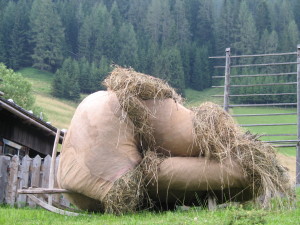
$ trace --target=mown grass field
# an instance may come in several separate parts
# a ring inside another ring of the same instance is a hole
[[[33,93],[36,99],[36,105],[43,109],[43,113],[45,113],[49,122],[53,125],[61,129],[68,128],[69,125],[78,103],[70,101],[54,98],[51,94],[51,85],[54,75],[51,73],[42,71],[32,68],[25,68],[17,72],[21,73],[32,85]]]
[[[300,188],[297,191],[297,206],[293,209],[271,210],[262,210],[251,207],[237,207],[233,206],[228,208],[211,211],[198,207],[192,207],[186,211],[181,210],[162,212],[143,212],[135,214],[129,214],[121,216],[95,214],[76,217],[70,217],[54,214],[42,209],[32,209],[28,208],[22,209],[17,209],[5,206],[0,207],[0,224],[29,224],[27,225],[36,224],[108,224],[226,224],[230,225],[235,224],[300,224]],[[64,101],[51,97],[51,82],[53,78],[52,74],[42,72],[31,68],[27,68],[20,71],[32,84],[37,105],[43,108],[52,124],[61,128],[66,128],[70,122],[72,116],[78,103],[68,101]],[[216,89],[209,89],[203,92],[186,89],[186,105],[190,107],[198,106],[205,101],[212,101],[218,104],[222,104],[222,99],[211,97],[211,95],[220,94],[220,90]],[[241,124],[274,123],[295,123],[297,117],[293,116],[275,116],[271,117],[245,117],[235,118]],[[279,126],[277,127],[259,127],[247,128],[253,133],[270,133],[274,134],[279,133],[296,133],[296,126]],[[237,108],[231,113],[238,114],[248,114],[284,112],[294,112],[294,109],[272,108]],[[295,148],[291,149],[283,149],[279,151],[295,157]],[[275,137],[264,137],[263,140],[270,140]],[[291,139],[295,137],[285,137]]]
[[[129,214],[120,216],[116,216],[109,214],[92,214],[75,217],[68,217],[52,213],[42,209],[32,209],[28,208],[22,209],[18,209],[6,207],[0,207],[0,224],[11,225],[64,225],[82,225],[89,224],[93,225],[106,224],[143,224],[147,225],[156,224],[166,225],[164,224],[180,225],[187,224],[232,225],[244,224],[249,225],[259,224],[294,225],[300,224],[300,189],[298,189],[297,205],[294,209],[272,210],[265,210],[234,206],[223,209],[219,209],[212,211],[198,207],[192,207],[185,211],[178,210],[174,211],[158,212],[142,212],[134,214]]]

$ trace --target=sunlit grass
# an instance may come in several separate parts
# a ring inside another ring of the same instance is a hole
[[[33,68],[24,68],[16,72],[18,72],[21,73],[32,85],[33,92],[37,94],[50,95],[51,91],[51,85],[53,80],[54,74],[50,73],[51,72],[41,71],[40,70]]]
[[[222,104],[223,100],[223,98],[217,97],[211,97],[214,95],[218,95],[222,94],[222,90],[215,88],[209,88],[202,91],[198,91],[191,89],[185,89],[186,101],[186,105],[190,107],[196,107],[200,105],[202,103],[208,101],[213,102],[217,104]]]
[[[68,128],[69,125],[76,108],[76,106],[67,102],[63,102],[56,98],[45,96],[40,95],[36,95],[36,105],[42,108],[44,113],[46,114],[48,119],[51,123],[53,125],[59,128]]]
[[[29,209],[31,208],[18,209],[0,206],[0,224],[8,225],[12,224],[19,225],[32,225],[36,224],[51,225],[56,224],[69,225],[78,224],[82,225],[89,224],[93,225],[104,224],[164,224],[217,224],[256,224],[290,224],[292,225],[299,224],[299,217],[300,213],[299,200],[300,189],[298,189],[297,205],[294,209],[266,210],[256,209],[250,205],[245,207],[233,206],[223,209],[219,209],[212,211],[199,207],[192,207],[185,211],[180,210],[160,212],[153,212],[147,211],[130,214],[126,214],[121,216],[117,216],[109,214],[86,214],[82,216],[74,217],[63,216],[49,212],[43,209]]]

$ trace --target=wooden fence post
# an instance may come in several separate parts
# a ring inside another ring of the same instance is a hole
[[[49,155],[47,155],[44,159],[42,166],[42,174],[41,187],[46,188],[48,188],[49,184],[49,177],[51,161],[51,156]]]
[[[10,170],[8,183],[6,191],[6,197],[5,199],[7,204],[9,204],[12,206],[14,206],[15,202],[17,189],[18,173],[19,161],[19,157],[16,155],[12,157],[10,164]]]
[[[27,154],[24,158],[23,156],[22,162],[19,173],[19,186],[18,184],[19,189],[22,189],[23,187],[28,188],[29,174],[30,165],[32,161],[32,160]],[[18,195],[17,200],[18,207],[22,207],[26,206],[27,195]]]
[[[0,204],[4,203],[5,195],[6,188],[8,183],[8,169],[10,161],[10,157],[6,156],[0,156]]]
[[[231,53],[230,52],[230,48],[226,48],[226,56],[225,73],[225,78],[224,95],[224,110],[228,112],[229,110],[229,104],[230,86],[230,66],[231,62],[230,61],[230,57]]]
[[[31,182],[30,186],[33,187],[38,187],[40,186],[40,182],[41,164],[41,160],[42,160],[40,156],[38,154],[33,160],[31,166]],[[31,207],[35,207],[37,205],[30,199],[28,199],[29,206]]]
[[[298,45],[297,48],[297,117],[298,121],[297,140],[298,138],[297,147],[296,166],[296,187],[300,187],[300,142],[299,144],[300,136],[300,45]]]
[[[54,188],[55,170],[56,157],[57,149],[58,144],[60,136],[60,129],[57,129],[56,135],[53,148],[52,155],[51,163],[50,167],[49,178],[49,189],[53,189]],[[48,198],[48,204],[51,205],[52,205],[52,195],[49,195]]]
[[[60,157],[58,156],[56,157],[55,168],[54,183],[54,187],[57,188],[58,186],[57,179],[57,175],[59,160]],[[58,203],[60,202],[60,198],[62,194],[54,194],[53,197],[53,201],[54,201]]]

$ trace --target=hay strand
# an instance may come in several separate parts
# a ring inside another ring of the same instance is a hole
[[[155,139],[153,135],[153,127],[149,123],[149,117],[151,113],[147,107],[142,102],[142,100],[147,100],[151,99],[156,100],[160,100],[168,98],[172,98],[177,102],[182,102],[181,96],[176,93],[174,89],[170,87],[167,83],[157,78],[144,74],[136,72],[133,69],[129,68],[116,67],[107,78],[103,81],[103,85],[110,90],[115,92],[122,108],[128,115],[135,127],[135,133],[140,142],[140,149],[143,154],[149,148],[155,151]]]
[[[219,161],[221,164],[223,160],[228,159],[236,161],[240,163],[243,169],[245,175],[250,179],[253,196],[264,209],[270,206],[270,199],[274,197],[284,196],[291,200],[293,195],[290,179],[286,170],[279,162],[276,157],[276,151],[271,145],[261,142],[248,133],[243,132],[230,115],[217,105],[212,103],[207,102],[202,104],[199,108],[191,109],[195,112],[194,127],[194,135],[196,139],[195,144],[202,150],[202,154],[209,159]]]

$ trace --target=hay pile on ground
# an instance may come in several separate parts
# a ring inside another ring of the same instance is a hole
[[[277,161],[275,151],[270,145],[264,144],[254,139],[251,135],[247,135],[237,126],[232,118],[221,108],[211,103],[206,103],[191,111],[186,109],[181,124],[185,123],[187,114],[190,126],[179,131],[194,137],[170,135],[165,138],[183,143],[180,139],[185,140],[182,152],[186,154],[191,147],[198,154],[188,155],[167,154],[160,150],[156,142],[158,129],[152,121],[160,114],[155,112],[155,107],[163,107],[166,102],[172,100],[173,111],[179,112],[184,106],[177,107],[182,101],[181,97],[166,83],[157,78],[135,72],[134,70],[116,67],[103,83],[109,91],[95,93],[86,98],[76,111],[63,146],[58,179],[62,187],[93,199],[86,209],[99,210],[110,213],[121,214],[151,207],[162,199],[157,197],[162,193],[164,203],[168,204],[169,192],[172,188],[172,205],[179,199],[184,201],[186,197],[195,202],[195,193],[201,194],[215,191],[222,194],[217,196],[224,197],[223,192],[231,193],[230,187],[237,188],[239,193],[244,193],[242,189],[252,190],[251,198],[260,199],[260,204],[264,207],[268,206],[269,198],[283,195],[291,199],[292,191],[286,171]],[[147,107],[147,100],[160,101],[160,104],[153,104],[154,110]],[[158,123],[164,123],[166,117],[161,116]],[[160,193],[160,186],[164,182],[164,188]],[[177,124],[169,129],[182,127]]]
[[[289,182],[289,178],[285,170],[279,163],[276,158],[276,152],[271,146],[258,141],[245,134],[235,123],[231,116],[218,106],[211,103],[204,103],[198,108],[191,109],[195,112],[194,127],[194,141],[201,151],[202,155],[209,160],[218,160],[221,164],[223,160],[229,159],[239,162],[242,166],[244,173],[251,181],[251,188],[254,198],[263,196],[263,200],[259,203],[265,208],[271,197],[280,196],[284,195],[288,197],[292,196],[292,189]],[[140,139],[140,148],[145,156],[148,148],[155,152],[155,140],[153,136],[153,129],[148,122],[150,113],[148,109],[142,102],[144,100],[155,99],[159,100],[171,98],[178,102],[182,102],[181,97],[168,85],[164,82],[158,79],[144,74],[138,73],[131,69],[126,69],[118,67],[105,79],[104,84],[108,89],[114,91],[118,97],[121,106],[127,112],[129,117],[133,122],[135,126],[135,133]],[[158,165],[162,160],[158,160],[149,167],[145,160],[143,165],[149,169],[143,174],[152,173],[153,180],[156,177]],[[151,157],[153,159],[158,157]]]
[[[153,149],[155,148],[155,140],[153,136],[153,128],[150,126],[149,121],[150,112],[146,106],[141,102],[144,100],[154,99],[155,100],[160,100],[170,98],[174,99],[177,102],[181,102],[182,98],[176,93],[174,89],[170,87],[167,83],[157,78],[144,74],[136,72],[132,69],[126,68],[116,67],[111,73],[104,81],[103,84],[107,89],[115,92],[119,100],[121,106],[123,110],[127,112],[129,117],[135,126],[135,133],[138,137],[140,141],[140,146],[142,153],[146,149],[150,148]]]
[[[248,177],[251,182],[251,188],[254,198],[259,199],[260,203],[263,207],[268,207],[272,197],[286,196],[288,198],[292,198],[293,194],[292,188],[290,184],[290,179],[286,170],[279,162],[276,157],[276,151],[271,145],[263,143],[255,139],[252,135],[245,133],[237,126],[232,117],[216,104],[207,102],[202,104],[200,107],[193,109],[195,116],[194,124],[196,143],[203,152],[204,156],[211,160],[218,160],[221,164],[223,160],[228,159],[236,161],[240,163],[246,176]]]

